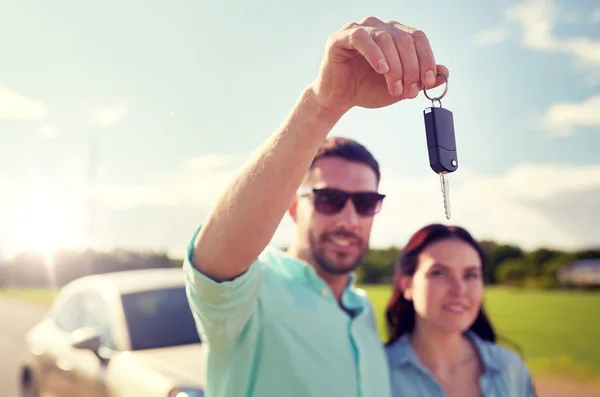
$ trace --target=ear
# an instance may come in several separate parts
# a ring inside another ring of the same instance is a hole
[[[412,277],[408,276],[400,276],[399,282],[401,291],[403,291],[403,296],[407,301],[411,301],[412,299]]]

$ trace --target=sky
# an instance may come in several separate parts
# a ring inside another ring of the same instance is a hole
[[[195,228],[203,221],[215,199],[245,160],[279,127],[304,88],[315,79],[327,38],[345,24],[371,15],[384,20],[395,20],[426,32],[438,64],[446,65],[450,72],[448,91],[441,104],[453,112],[460,168],[449,176],[452,220],[445,219],[438,175],[429,168],[422,111],[431,104],[423,95],[383,109],[351,109],[330,133],[359,140],[372,151],[382,166],[381,191],[388,195],[372,229],[371,247],[402,246],[414,231],[432,221],[466,226],[478,239],[493,239],[531,249],[544,246],[570,250],[600,245],[600,2],[589,0],[511,0],[483,3],[473,0],[440,1],[334,0],[276,1],[106,0],[101,2],[1,0],[0,27],[0,258],[25,249],[51,250],[57,247],[119,248],[163,251],[181,257]],[[286,215],[272,240],[273,244],[286,245],[293,237],[293,223]]]

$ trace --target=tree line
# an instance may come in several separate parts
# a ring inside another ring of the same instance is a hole
[[[574,251],[565,251],[549,248],[540,248],[529,251],[525,250],[518,246],[509,244],[504,244],[489,240],[479,241],[486,255],[486,262],[484,270],[484,280],[486,284],[500,284],[526,287],[553,288],[560,286],[557,272],[579,259],[600,259],[600,248]],[[358,271],[360,282],[367,284],[390,283],[393,277],[394,265],[402,249],[395,247],[385,249],[372,249],[364,257],[363,264]]]
[[[110,252],[64,250],[58,252],[50,259],[36,252],[24,252],[9,261],[0,262],[0,286],[9,287],[43,287],[48,286],[59,287],[75,279],[88,275],[107,273],[116,271],[173,267],[177,263],[164,253],[144,252],[139,252],[124,250],[117,250]]]
[[[179,258],[172,258],[164,253],[118,250],[109,252],[88,251],[62,251],[55,253],[49,265],[47,257],[31,252],[24,252],[9,261],[0,262],[0,286],[8,287],[39,286],[61,286],[77,278],[87,275],[126,270],[158,268],[180,267],[184,261]],[[554,288],[559,286],[558,271],[578,259],[600,258],[600,248],[569,252],[548,248],[543,248],[527,251],[515,245],[504,244],[493,241],[480,241],[487,257],[487,262],[484,271],[484,279],[487,284],[500,284],[521,286],[531,288]],[[357,273],[359,283],[370,284],[391,283],[396,260],[401,252],[401,248],[392,246],[388,248],[372,248],[367,252]]]

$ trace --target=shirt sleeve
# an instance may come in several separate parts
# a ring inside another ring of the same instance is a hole
[[[522,371],[523,375],[523,379],[524,395],[528,397],[536,397],[537,393],[534,386],[530,372],[524,362],[523,364]]]
[[[534,386],[530,372],[524,360],[518,355],[516,353],[505,348],[501,348],[502,358],[508,369],[507,373],[513,386],[512,390],[515,396],[532,397],[536,397]]]
[[[257,258],[247,271],[232,280],[221,282],[216,281],[205,275],[196,268],[192,262],[194,243],[200,228],[195,233],[188,247],[183,267],[187,298],[199,333],[202,339],[208,342],[211,346],[216,348],[230,346],[251,319],[257,307],[258,296],[263,285],[263,273],[261,264]]]
[[[521,395],[527,397],[535,397],[535,392],[533,383],[531,375],[529,370],[526,364],[523,359],[515,354],[513,357],[513,366],[517,368],[517,372],[516,376],[518,389],[517,392]]]

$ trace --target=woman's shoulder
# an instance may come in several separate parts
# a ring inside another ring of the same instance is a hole
[[[475,340],[480,350],[480,354],[484,356],[484,360],[492,362],[506,368],[520,368],[525,369],[525,362],[521,356],[515,351],[496,342],[484,340],[474,334],[470,337]]]
[[[392,342],[385,345],[385,349],[388,361],[392,396],[397,397],[411,397],[421,395],[439,395],[439,389],[436,385],[436,381],[432,379],[413,352],[408,335],[404,334]]]
[[[520,396],[533,396],[533,388],[530,373],[524,360],[516,351],[492,341],[486,341],[475,335],[470,335],[472,339],[476,342],[481,357],[486,368],[485,376],[489,376],[492,383],[501,384],[500,389],[509,390],[511,395]]]
[[[497,354],[505,365],[510,367],[519,366],[525,366],[525,362],[519,354],[513,350],[499,344],[495,343],[491,347],[496,350]]]
[[[384,347],[388,360],[392,365],[396,363],[396,365],[405,363],[410,357],[411,353],[411,349],[410,340],[406,333],[393,341],[387,343]]]

